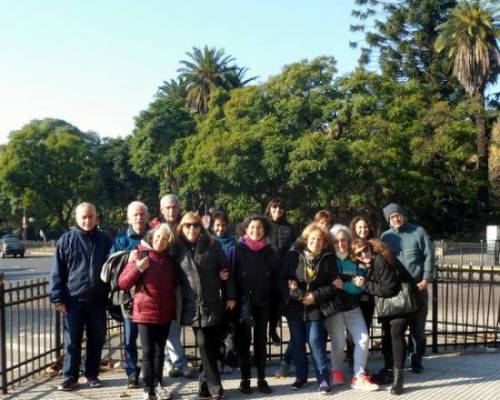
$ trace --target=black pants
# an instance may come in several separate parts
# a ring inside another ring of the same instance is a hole
[[[224,395],[217,363],[219,337],[220,333],[220,326],[214,326],[212,327],[205,327],[203,328],[193,327],[194,332],[200,353],[201,363],[199,371],[199,392],[205,394],[209,394],[213,396],[220,395],[220,396]]]
[[[411,318],[409,317],[398,317],[393,319],[385,318],[381,319],[382,327],[382,350],[384,357],[385,368],[390,369],[394,368],[399,369],[403,369],[406,353],[406,347],[405,332],[409,325]]]
[[[254,357],[257,369],[257,375],[258,379],[265,379],[265,368],[267,353],[266,348],[267,334],[267,330],[269,319],[270,310],[268,305],[256,307],[251,308],[252,317],[255,322],[253,329]],[[242,380],[246,380],[251,378],[250,346],[252,341],[252,328],[243,322],[239,322],[236,334]]]
[[[164,324],[146,324],[138,323],[138,329],[142,348],[143,358],[142,367],[144,384],[149,393],[153,394],[156,386],[161,383],[162,385],[164,356],[165,346],[169,331],[170,323]]]

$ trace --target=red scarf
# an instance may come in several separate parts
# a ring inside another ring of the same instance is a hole
[[[258,240],[254,240],[249,237],[249,236],[245,234],[241,239],[244,244],[250,249],[253,251],[258,251],[265,247],[267,243],[265,239]]]

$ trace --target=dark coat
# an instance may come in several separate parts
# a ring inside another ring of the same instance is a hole
[[[84,302],[106,302],[110,284],[104,282],[100,279],[101,269],[108,256],[112,243],[111,238],[103,232],[97,229],[89,232],[76,228],[64,234],[58,241],[49,276],[49,293],[50,299],[53,303]]]
[[[303,245],[300,245],[289,251],[285,263],[288,270],[288,276],[282,277],[282,286],[289,280],[295,280],[298,284],[298,289],[292,289],[288,290],[288,298],[285,313],[289,318],[299,319],[304,321],[311,320],[321,320],[323,317],[320,311],[320,305],[324,302],[328,300],[327,293],[334,289],[332,283],[338,275],[335,253],[327,250],[322,253],[319,261],[316,266],[316,273],[314,279],[309,279],[307,275],[305,259],[303,253]],[[307,292],[311,293],[315,300],[314,304],[306,306],[302,303],[302,299]]]
[[[236,296],[234,283],[231,274],[229,280],[223,282],[218,275],[222,269],[229,269],[227,257],[219,243],[211,239],[203,233],[193,248],[181,238],[173,248],[172,255],[180,268],[179,275],[179,282],[181,290],[182,304],[181,321],[182,325],[191,325],[197,327],[206,327],[219,325],[223,320],[225,310],[226,300],[235,300]]]
[[[372,265],[366,269],[365,283],[364,290],[373,296],[387,298],[395,296],[401,290],[401,282],[406,282],[410,284],[414,292],[417,292],[416,282],[414,279],[402,264],[395,257],[392,263],[389,263],[381,254],[376,254],[372,261]]]
[[[269,235],[268,240],[271,246],[276,253],[280,258],[285,257],[292,245],[295,239],[294,231],[292,225],[287,222],[274,221],[270,220],[271,230]]]
[[[124,290],[129,290],[135,285],[132,317],[134,322],[139,323],[164,324],[176,318],[176,300],[175,291],[177,284],[176,271],[176,267],[173,261],[167,253],[158,253],[150,248],[139,245],[138,252],[147,251],[150,265],[143,273],[137,267],[135,261],[130,261],[120,275],[118,282],[120,288]]]
[[[271,246],[267,245],[259,251],[253,251],[241,241],[236,246],[234,273],[237,290],[237,300],[241,303],[242,298],[249,298],[251,306],[262,306],[271,303],[277,290],[277,258],[275,253]]]

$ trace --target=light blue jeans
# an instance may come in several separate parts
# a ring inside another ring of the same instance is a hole
[[[187,365],[187,359],[185,353],[184,348],[181,342],[181,334],[182,330],[180,325],[177,321],[173,320],[170,324],[169,334],[166,345],[165,352],[165,362],[176,367],[180,369],[184,369]]]
[[[354,309],[349,311],[337,313],[325,319],[325,325],[330,336],[331,340],[331,352],[330,354],[332,370],[336,369],[341,370],[346,342],[346,327],[351,335],[354,345],[353,363],[354,367],[354,376],[356,377],[366,372],[366,364],[368,356],[369,337],[364,318],[359,306]]]

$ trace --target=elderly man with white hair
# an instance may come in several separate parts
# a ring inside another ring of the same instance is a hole
[[[148,226],[148,208],[143,202],[137,201],[132,201],[127,208],[127,220],[128,226],[127,230],[118,234],[115,238],[110,253],[110,255],[119,251],[129,251],[133,250],[139,245],[147,230]],[[131,310],[127,310],[122,306],[122,312],[124,324],[124,335],[125,369],[128,379],[128,388],[139,388],[139,383],[140,369],[138,365],[138,356],[137,347],[138,329],[137,325],[132,321]]]

